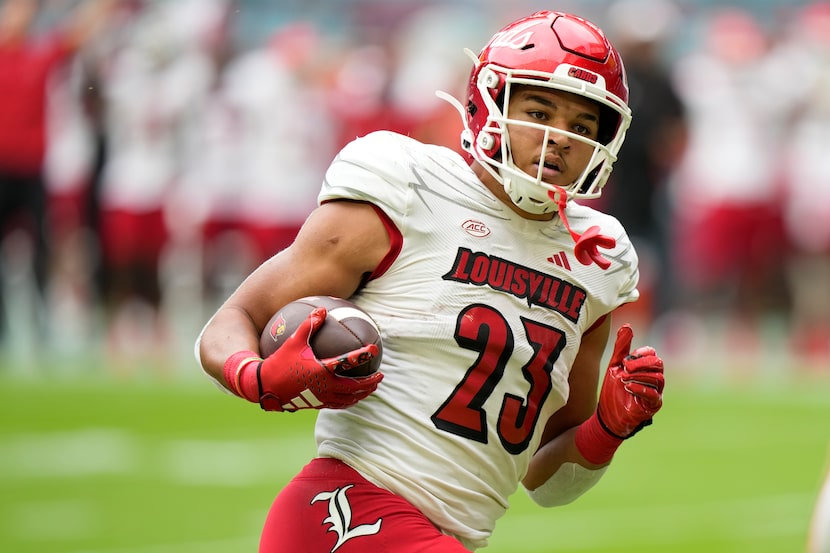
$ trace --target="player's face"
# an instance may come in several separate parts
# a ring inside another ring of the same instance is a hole
[[[533,176],[538,174],[540,164],[544,164],[542,178],[545,182],[562,186],[570,185],[581,175],[591,158],[594,148],[590,145],[558,131],[563,130],[587,138],[596,140],[598,134],[600,109],[596,103],[576,94],[536,87],[525,86],[512,90],[507,116],[512,119],[543,125],[552,129],[545,143],[545,132],[538,128],[512,124],[508,126],[510,146],[514,164],[523,171]]]

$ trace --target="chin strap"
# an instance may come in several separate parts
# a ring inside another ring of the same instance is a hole
[[[589,227],[581,236],[571,228],[565,212],[567,201],[567,192],[559,186],[554,186],[555,191],[548,191],[549,197],[557,203],[559,214],[566,228],[575,242],[574,253],[577,259],[585,266],[595,262],[602,270],[607,270],[612,263],[599,252],[597,248],[612,249],[616,246],[616,240],[612,237],[600,234],[600,229],[597,225]]]

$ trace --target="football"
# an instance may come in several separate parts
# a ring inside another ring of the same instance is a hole
[[[260,353],[263,358],[275,352],[309,315],[312,310],[319,306],[327,308],[327,319],[310,340],[310,346],[318,358],[323,359],[335,357],[369,344],[376,344],[379,349],[378,355],[369,361],[339,374],[350,377],[366,376],[378,371],[382,355],[382,342],[377,324],[365,311],[348,300],[329,296],[310,296],[290,302],[275,313],[262,332],[260,342]]]

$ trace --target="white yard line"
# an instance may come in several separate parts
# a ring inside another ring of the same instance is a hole
[[[296,471],[315,454],[312,436],[286,436],[276,439],[236,440],[232,441],[179,439],[157,440],[146,440],[122,429],[92,427],[77,431],[10,435],[0,440],[0,479],[12,480],[87,477],[99,475],[150,474],[180,484],[230,486],[245,486],[281,475],[284,470]],[[236,467],[234,471],[227,470],[231,466]]]
[[[243,487],[291,478],[315,452],[312,436],[288,435],[276,439],[234,440],[147,439],[119,428],[91,427],[76,431],[25,433],[4,436],[0,442],[0,480],[25,489],[27,482],[84,480],[98,477],[131,478],[136,475],[179,486],[224,487]],[[0,532],[27,542],[51,542],[95,536],[101,531],[102,507],[94,501],[81,498],[56,497],[45,500],[0,501],[8,517],[0,525]],[[198,543],[137,547],[118,551],[139,551],[149,553],[171,551],[179,553],[241,550],[241,540],[208,544]],[[255,549],[257,536],[252,536],[246,549]]]
[[[133,472],[137,467],[139,445],[131,434],[120,429],[91,427],[80,430],[68,432],[21,434],[3,436],[0,446],[0,469],[4,478],[83,477],[104,474],[115,474]]]

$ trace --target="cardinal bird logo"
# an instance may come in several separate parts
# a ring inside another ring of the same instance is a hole
[[[272,325],[269,332],[271,336],[275,341],[281,336],[285,333],[286,327],[286,320],[281,313],[276,319]]]
[[[311,500],[311,504],[320,501],[329,501],[328,508],[329,516],[323,520],[323,524],[330,524],[329,532],[337,533],[337,540],[330,553],[333,553],[347,541],[359,537],[378,534],[382,523],[382,518],[371,524],[365,524],[351,527],[352,511],[346,493],[354,485],[349,485],[342,488],[338,488],[333,491],[319,493]]]

